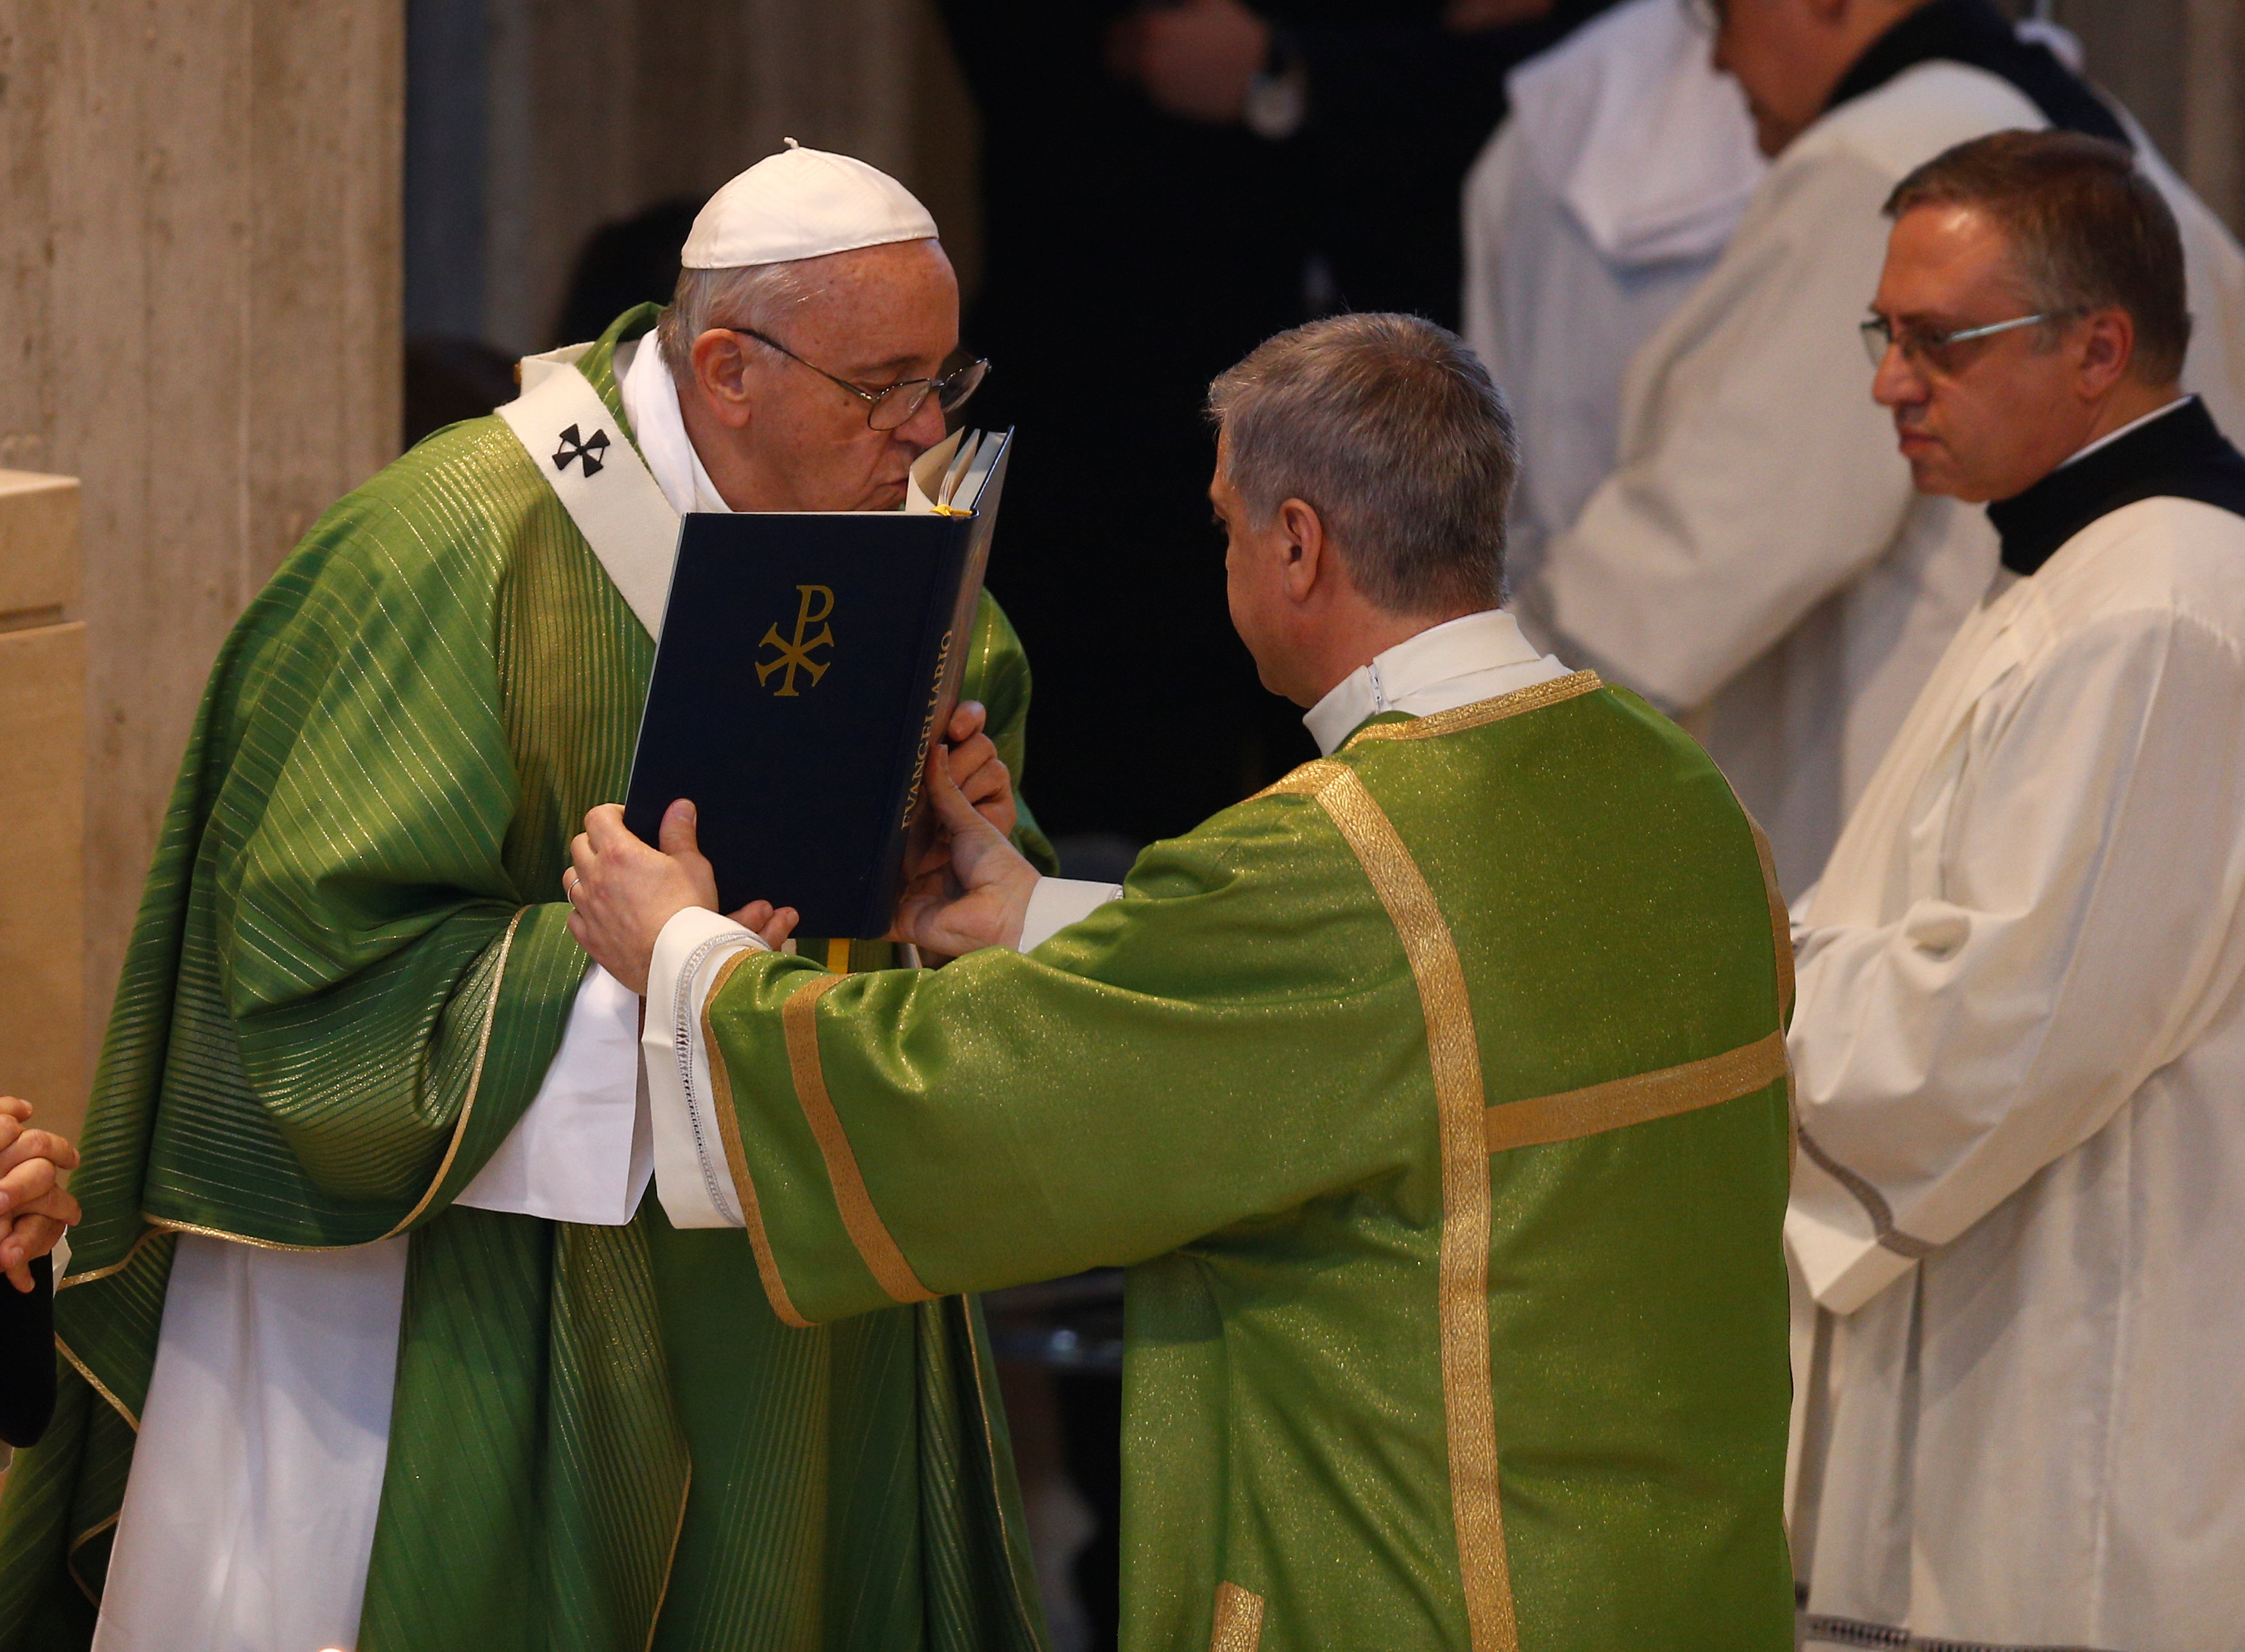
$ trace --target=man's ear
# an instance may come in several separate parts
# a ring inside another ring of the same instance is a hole
[[[2133,322],[2126,310],[2115,307],[2095,311],[2084,319],[2075,342],[2077,385],[2086,400],[2101,397],[2128,373],[2133,356]]]
[[[749,341],[728,329],[714,328],[699,335],[690,351],[695,385],[709,414],[729,428],[744,429],[753,415],[753,400],[747,383],[750,367],[748,351]]]
[[[1286,562],[1281,576],[1289,599],[1298,604],[1306,601],[1322,579],[1330,579],[1329,549],[1316,508],[1299,498],[1290,498],[1281,503],[1274,515],[1274,525],[1284,537],[1282,553]]]

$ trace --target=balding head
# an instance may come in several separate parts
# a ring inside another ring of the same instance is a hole
[[[1745,92],[1756,125],[1757,140],[1764,153],[1774,157],[1820,117],[1850,68],[1881,36],[1929,0],[1699,0],[1718,19],[1714,49],[1716,66],[1733,75]]]

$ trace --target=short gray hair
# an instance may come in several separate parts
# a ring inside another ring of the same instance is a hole
[[[778,329],[790,312],[811,295],[794,261],[786,261],[712,269],[682,269],[673,300],[658,320],[658,338],[664,360],[676,383],[686,383],[693,378],[692,351],[695,339],[714,328],[739,327],[770,333]]]
[[[1392,613],[1410,615],[1492,606],[1502,599],[1506,514],[1519,463],[1511,412],[1483,365],[1457,336],[1428,321],[1400,314],[1353,314],[1317,321],[1274,336],[1212,383],[1207,408],[1226,440],[1226,475],[1258,523],[1267,523],[1285,498],[1300,498],[1316,510],[1353,583],[1374,606]]]

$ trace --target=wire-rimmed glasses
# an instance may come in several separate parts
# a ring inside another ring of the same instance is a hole
[[[1873,315],[1858,325],[1867,358],[1875,369],[1882,365],[1889,349],[1899,349],[1907,362],[1917,369],[1951,376],[1957,369],[1955,346],[2062,318],[2058,313],[2045,312],[1984,325],[1943,332],[1905,326],[1897,328],[1886,316]]]
[[[935,396],[946,415],[964,404],[987,376],[991,363],[982,357],[968,362],[938,377],[904,379],[877,391],[868,390],[809,362],[769,335],[755,328],[729,327],[722,329],[756,340],[781,355],[817,374],[866,403],[867,423],[875,430],[886,431],[902,427],[920,411],[931,396]]]

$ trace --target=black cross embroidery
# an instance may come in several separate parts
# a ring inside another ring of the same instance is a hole
[[[602,456],[610,443],[605,430],[597,430],[589,439],[580,439],[579,425],[573,423],[560,433],[560,446],[553,457],[558,471],[566,471],[571,464],[582,459],[583,475],[588,478],[603,468]]]

